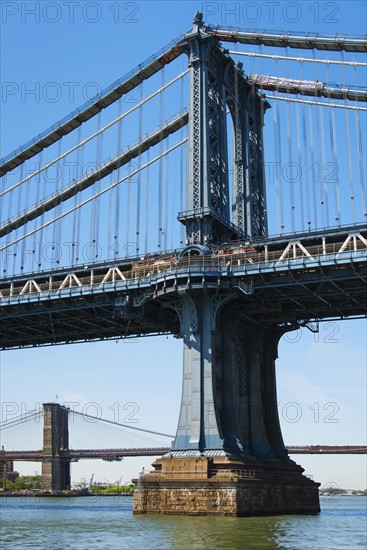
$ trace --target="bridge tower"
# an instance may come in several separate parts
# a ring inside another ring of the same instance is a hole
[[[220,285],[192,284],[165,302],[165,306],[174,309],[179,317],[184,345],[182,400],[176,437],[171,452],[154,463],[155,470],[140,479],[135,495],[134,513],[218,514],[241,515],[268,513],[315,513],[319,511],[318,484],[303,476],[303,469],[290,460],[282,438],[277,410],[275,364],[279,339],[291,327],[278,325],[265,318],[262,324],[252,324],[246,315],[248,307],[259,307],[254,296],[252,302],[242,300],[251,293],[251,280],[239,286],[237,281],[223,289]],[[247,81],[240,64],[236,64],[220,46],[217,40],[205,32],[201,14],[197,12],[192,30],[185,37],[183,46],[189,58],[190,79],[188,201],[188,210],[179,214],[179,220],[186,225],[187,246],[182,255],[209,254],[212,246],[241,238],[250,240],[267,234],[262,128],[268,103]],[[233,167],[228,166],[226,116],[228,108],[233,127]],[[229,178],[232,171],[231,193]]]
[[[69,410],[57,403],[43,403],[44,415],[43,440],[43,450],[42,473],[41,489],[48,492],[57,493],[70,488],[70,460],[65,460],[60,457],[60,450],[68,449],[69,445],[68,416]]]

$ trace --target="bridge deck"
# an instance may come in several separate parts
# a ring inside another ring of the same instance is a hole
[[[64,451],[60,451],[60,456],[65,459],[73,461],[77,461],[83,459],[100,459],[110,461],[119,460],[125,457],[152,456],[160,456],[169,453],[172,447],[157,447],[155,448],[136,448],[114,449],[69,449]],[[317,446],[287,446],[289,454],[367,454],[367,446],[316,445]],[[48,460],[50,457],[44,457],[42,450],[18,451],[6,451],[2,450],[0,453],[0,461],[39,461]]]
[[[0,281],[0,317],[1,321],[0,348],[9,348],[91,340],[96,339],[133,337],[161,333],[180,334],[179,319],[173,311],[163,306],[181,290],[209,288],[221,293],[233,292],[233,304],[246,305],[248,317],[254,320],[285,323],[315,319],[363,316],[367,315],[367,228],[335,233],[310,235],[299,238],[277,239],[253,243],[257,246],[236,243],[224,246],[211,255],[180,258],[177,254],[149,256],[138,260],[126,259],[122,262],[106,263],[92,267],[63,269],[58,272],[41,273],[30,278],[23,276]]]

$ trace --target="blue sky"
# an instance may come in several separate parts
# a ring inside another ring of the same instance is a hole
[[[2,95],[1,156],[11,151],[80,105],[92,91],[105,87],[189,28],[196,10],[203,10],[205,22],[250,28],[310,31],[324,33],[366,33],[366,9],[364,1],[311,2],[119,2],[106,0],[102,2],[5,2],[1,4],[2,29],[1,37]],[[139,426],[174,434],[177,422],[181,389],[182,341],[164,337],[143,339],[131,342],[108,342],[6,352],[1,352],[1,395],[3,404],[13,403],[30,411],[35,403],[55,400],[78,403],[80,411],[91,403],[98,403],[104,417],[112,419],[114,404],[136,403],[139,408],[137,415]],[[284,438],[287,444],[363,444],[366,436],[366,322],[362,320],[320,325],[319,341],[307,329],[281,342],[277,367],[278,399]],[[295,457],[317,481],[353,488],[366,487],[366,457]],[[119,465],[91,461],[73,465],[73,478],[89,477],[94,472],[97,479],[131,479],[143,466],[148,469],[152,459],[123,460]],[[55,102],[47,96],[50,83],[56,83],[60,96]],[[33,472],[40,467],[33,465],[22,465],[21,472]],[[76,83],[70,96],[70,82]]]

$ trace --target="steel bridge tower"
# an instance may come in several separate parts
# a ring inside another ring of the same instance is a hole
[[[242,293],[251,293],[251,284],[239,286],[234,282],[231,288],[223,289],[211,284],[191,285],[166,302],[165,306],[174,309],[179,317],[184,346],[182,398],[177,432],[171,453],[154,462],[155,471],[144,475],[139,481],[134,502],[134,513],[230,514],[241,515],[261,513],[315,513],[319,511],[318,485],[302,475],[303,469],[290,460],[282,438],[277,410],[275,364],[279,339],[290,328],[267,321],[257,325],[247,319],[246,302],[239,300]],[[201,13],[196,13],[193,30],[186,34],[183,45],[189,59],[190,76],[188,210],[179,214],[179,220],[186,225],[187,246],[182,255],[206,255],[214,245],[241,238],[253,239],[267,235],[267,225],[262,132],[265,111],[270,105],[247,81],[240,63],[236,64],[220,46],[217,40],[204,31]],[[233,125],[233,167],[228,166],[227,109]]]
[[[44,492],[57,493],[70,488],[70,460],[66,460],[61,457],[60,452],[61,451],[69,448],[69,441],[68,418],[69,410],[61,406],[57,403],[43,403],[44,415],[43,440],[42,482],[41,487]]]

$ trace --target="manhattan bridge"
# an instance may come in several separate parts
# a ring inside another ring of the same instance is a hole
[[[276,404],[275,362],[280,337],[302,326],[317,332],[319,321],[366,317],[367,305],[367,223],[365,151],[367,96],[365,83],[367,42],[365,37],[236,29],[205,24],[198,11],[192,28],[86,103],[1,160],[0,287],[1,349],[9,349],[172,333],[183,340],[183,387],[178,427],[170,452],[155,462],[155,471],[140,478],[134,506],[135,512],[215,513],[318,512],[317,484],[302,476],[302,468],[290,460],[282,438]],[[228,471],[248,471],[265,473],[250,480],[228,478]]]

